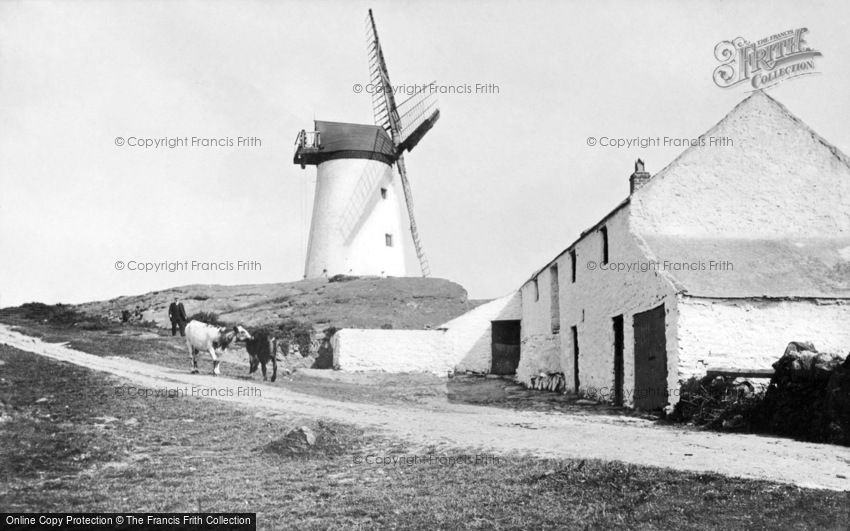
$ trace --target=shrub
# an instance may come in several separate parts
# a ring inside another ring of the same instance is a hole
[[[219,319],[219,315],[213,312],[200,311],[190,316],[188,320],[196,320],[208,324],[215,326],[226,326],[226,323]]]
[[[313,326],[309,323],[293,319],[287,319],[277,326],[280,333],[279,338],[289,343],[293,343],[297,345],[301,355],[306,357],[311,354],[313,335]]]
[[[359,279],[361,277],[355,276],[351,276],[343,274],[338,274],[333,276],[328,279],[329,282],[344,282]]]
[[[48,323],[52,325],[63,326],[76,326],[84,330],[103,330],[111,328],[111,324],[107,318],[100,316],[93,316],[77,310],[71,306],[63,304],[48,305],[40,302],[30,302],[20,306],[21,313],[25,319]]]
[[[23,304],[21,307],[25,318],[60,325],[72,325],[78,322],[90,319],[86,315],[76,310],[69,306],[62,304],[49,305],[37,302]]]
[[[87,320],[77,323],[78,328],[89,331],[98,331],[109,330],[113,329],[112,324],[107,320],[103,318],[97,317],[92,318],[88,318]]]
[[[713,428],[750,429],[757,410],[764,397],[764,389],[758,389],[748,383],[730,378],[707,376],[699,379],[693,377],[681,384],[680,391],[680,398],[668,419],[674,422],[688,422]]]

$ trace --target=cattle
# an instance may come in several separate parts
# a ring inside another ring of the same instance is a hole
[[[278,348],[278,339],[265,331],[261,330],[255,332],[252,338],[246,341],[246,348],[249,355],[250,368],[249,369],[249,374],[253,374],[257,369],[258,365],[261,365],[264,382],[267,378],[266,366],[268,362],[271,361],[273,368],[271,379],[272,383],[276,380],[277,370],[277,361],[276,357]]]
[[[220,375],[219,361],[216,354],[217,349],[221,354],[234,340],[241,341],[250,340],[252,336],[241,326],[237,325],[232,328],[213,326],[193,319],[186,326],[185,330],[187,346],[193,363],[192,374],[198,373],[197,356],[198,352],[209,352],[214,364],[213,375]]]

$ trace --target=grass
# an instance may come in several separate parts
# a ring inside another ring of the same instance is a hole
[[[188,316],[201,311],[216,313],[223,322],[242,324],[247,327],[264,326],[276,326],[281,320],[289,319],[316,324],[324,323],[338,327],[376,328],[385,323],[392,323],[396,329],[419,329],[436,326],[453,319],[485,301],[469,301],[465,290],[460,286],[447,280],[430,278],[347,278],[332,282],[327,279],[314,279],[285,283],[232,286],[210,285],[194,285],[177,287],[161,291],[81,304],[74,309],[96,316],[117,313],[138,306],[145,310],[145,318],[158,321],[161,326],[169,326],[166,310],[175,296],[184,303]]]
[[[846,529],[850,526],[850,493],[809,490],[770,483],[588,460],[551,460],[515,455],[488,456],[482,463],[464,462],[461,456],[478,454],[475,449],[416,448],[351,426],[283,416],[272,417],[233,405],[189,397],[146,397],[127,392],[128,384],[109,376],[0,346],[0,399],[3,415],[0,424],[0,506],[6,511],[153,511],[174,512],[203,510],[257,512],[261,529],[394,528],[417,529],[509,529],[540,528],[719,529],[723,528]],[[287,447],[283,435],[292,427],[309,425],[319,437],[316,445],[307,449]],[[436,462],[385,466],[373,463],[376,459],[431,455],[439,459],[463,461],[452,465]]]

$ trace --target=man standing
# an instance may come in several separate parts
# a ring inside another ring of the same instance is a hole
[[[168,314],[172,325],[172,336],[175,336],[178,328],[180,332],[181,337],[185,337],[185,326],[187,318],[183,304],[175,297],[173,302],[169,306]]]

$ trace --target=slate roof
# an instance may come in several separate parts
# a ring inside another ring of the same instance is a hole
[[[850,238],[762,240],[736,238],[708,239],[674,236],[644,235],[643,239],[651,250],[651,259],[666,273],[677,289],[690,296],[715,298],[850,298]]]

